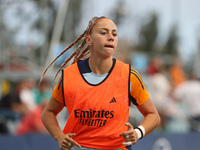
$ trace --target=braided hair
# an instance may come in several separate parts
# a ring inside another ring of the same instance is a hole
[[[102,18],[107,18],[103,16],[101,17],[94,17],[90,20],[86,29],[79,37],[66,48],[54,59],[44,71],[40,79],[39,84],[40,84],[43,78],[47,71],[54,62],[67,51],[71,48],[77,43],[82,40],[82,41],[78,47],[71,55],[71,56],[68,57],[60,67],[55,76],[53,80],[52,86],[57,76],[62,69],[66,66],[69,61],[73,59],[73,60],[72,64],[76,63],[76,62],[90,53],[89,51],[89,47],[88,45],[85,47],[86,42],[85,38],[87,35],[91,35],[93,26],[94,26],[95,22]],[[81,38],[85,37],[84,38],[84,39]]]

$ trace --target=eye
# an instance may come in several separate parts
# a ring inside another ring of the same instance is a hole
[[[106,33],[107,32],[102,32],[99,34],[105,35]]]
[[[113,33],[113,37],[114,35],[116,38],[117,34],[118,33]]]

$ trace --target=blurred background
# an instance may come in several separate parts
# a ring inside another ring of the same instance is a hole
[[[200,148],[199,143],[192,143],[200,140],[200,35],[200,8],[200,1],[196,0],[153,0],[149,1],[141,0],[94,0],[0,0],[0,142],[5,144],[5,140],[10,140],[13,136],[29,138],[36,136],[47,142],[46,135],[49,138],[48,134],[41,122],[40,117],[43,109],[51,95],[51,87],[53,79],[60,66],[67,57],[70,56],[74,49],[71,49],[58,59],[48,71],[40,86],[37,85],[44,70],[57,55],[80,35],[85,30],[90,19],[95,16],[105,16],[111,18],[116,24],[118,28],[118,35],[119,41],[117,50],[114,57],[124,62],[129,63],[140,73],[142,77],[147,90],[161,117],[161,124],[150,136],[145,139],[149,149],[158,150],[162,147],[168,150],[175,149],[191,149],[191,144],[193,150]],[[130,107],[130,122],[135,126],[139,125],[143,118],[134,106]],[[62,129],[68,117],[67,111],[62,111],[58,119]],[[40,149],[29,145],[20,147],[19,149]],[[189,145],[180,144],[185,142],[186,137],[191,137]],[[174,142],[173,138],[180,138],[179,142]],[[139,143],[137,149],[140,149],[143,145]],[[6,149],[0,145],[0,149]]]

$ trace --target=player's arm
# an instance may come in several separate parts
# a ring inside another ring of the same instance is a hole
[[[78,147],[81,147],[77,142],[72,139],[75,135],[75,133],[72,133],[64,134],[59,125],[56,117],[59,112],[63,109],[64,105],[53,98],[53,96],[52,95],[49,102],[45,108],[42,115],[42,119],[43,123],[47,129],[54,139],[58,142],[59,146],[62,150],[67,150],[71,149],[72,146],[75,145]]]
[[[61,76],[58,83],[57,84],[53,91],[52,96],[46,106],[44,110],[43,111],[42,117],[42,121],[44,125],[55,140],[57,140],[59,136],[63,134],[61,129],[60,128],[56,117],[59,112],[63,109],[64,105],[62,102],[63,102],[62,83],[62,76]]]
[[[145,135],[147,135],[160,124],[160,119],[159,115],[152,102],[150,98],[148,98],[148,100],[146,102],[141,105],[137,106],[138,110],[143,114],[144,118],[144,119],[140,125],[144,127],[145,131]]]
[[[59,112],[63,109],[64,105],[62,89],[62,77],[61,77],[58,83],[53,91],[52,96],[49,101],[44,110],[42,115],[42,119],[43,123],[49,132],[52,136],[58,143],[61,149],[63,150],[67,149],[65,150],[71,149],[72,146],[75,145],[79,147],[81,146],[71,138],[75,136],[75,134],[73,133],[64,134],[59,125],[56,117]],[[71,146],[67,145],[70,143]]]
[[[133,145],[136,144],[137,140],[142,138],[144,136],[148,135],[152,130],[158,126],[160,122],[160,118],[157,111],[153,105],[151,100],[149,97],[147,101],[146,101],[142,104],[138,106],[137,107],[139,111],[143,114],[144,118],[142,122],[139,126],[134,129],[134,127],[129,123],[124,124],[127,125],[127,131],[119,134],[121,136],[123,136],[126,142],[121,143],[124,145],[128,145],[130,147],[125,147],[129,149],[129,150],[133,148],[129,145]]]
[[[138,138],[142,138],[144,135],[148,135],[152,130],[158,126],[160,122],[160,118],[157,111],[154,106],[147,92],[143,82],[142,78],[138,72],[135,69],[131,68],[131,74],[130,78],[131,86],[130,97],[131,101],[135,104],[144,117],[144,119],[140,125],[140,126],[137,127],[140,129],[136,129],[138,136]]]
[[[44,110],[42,116],[42,121],[44,125],[56,141],[58,140],[59,136],[61,136],[63,133],[60,127],[59,126],[58,122],[56,117],[59,112],[63,109],[64,105],[61,103],[57,101],[52,97],[54,96],[52,96],[49,101]]]
[[[59,112],[63,109],[64,105],[62,102],[63,102],[62,94],[62,75],[59,80],[59,81],[54,89],[51,97],[44,110],[43,111],[42,117],[42,121],[44,125],[55,140],[57,140],[59,136],[63,134],[61,129],[60,128],[56,117]]]

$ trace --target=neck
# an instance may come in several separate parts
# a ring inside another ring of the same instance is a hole
[[[113,62],[112,57],[107,58],[103,58],[102,60],[102,58],[98,58],[90,57],[89,60],[89,65],[92,72],[98,75],[102,75],[108,73],[112,66]]]

